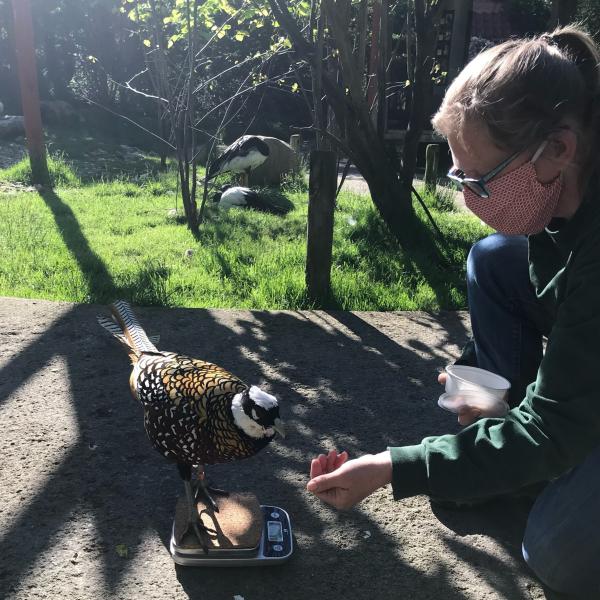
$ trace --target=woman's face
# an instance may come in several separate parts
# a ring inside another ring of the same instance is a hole
[[[579,171],[575,163],[575,154],[577,146],[577,137],[573,128],[566,126],[551,135],[546,146],[535,162],[534,166],[537,180],[544,184],[552,182],[561,174],[563,181],[563,189],[555,211],[554,216],[568,218],[574,214],[581,202],[582,193],[579,187]],[[448,135],[448,142],[455,167],[463,171],[466,177],[478,179],[487,174],[510,156],[511,152],[500,148],[493,142],[485,126],[479,123],[466,122],[460,134],[455,132]],[[531,160],[539,145],[521,151],[496,177],[500,177],[509,173]]]
[[[455,133],[448,135],[448,142],[453,160],[454,166],[463,171],[467,177],[478,179],[488,173],[513,153],[512,152],[504,150],[495,145],[485,128],[479,124],[466,124],[463,129],[462,135]],[[544,160],[545,150],[535,162],[535,166],[538,179],[541,183],[547,183],[555,179],[560,171],[554,166]],[[524,150],[499,173],[497,177],[504,175],[516,169],[531,159],[537,147],[533,147]]]

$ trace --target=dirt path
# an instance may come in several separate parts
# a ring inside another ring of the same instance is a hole
[[[140,407],[128,396],[128,357],[100,329],[94,320],[103,307],[0,298],[0,482],[0,599],[169,599],[244,600],[365,599],[456,600],[543,599],[543,593],[528,573],[520,557],[520,538],[526,513],[523,505],[504,503],[461,513],[432,508],[425,496],[394,503],[389,490],[382,490],[346,515],[329,509],[304,491],[309,457],[334,445],[356,454],[380,450],[390,444],[416,443],[425,435],[457,430],[454,418],[437,407],[436,372],[455,356],[467,333],[465,314],[274,312],[140,308],[139,316],[151,334],[161,333],[160,347],[213,360],[280,397],[290,435],[246,463],[212,468],[212,477],[228,489],[251,489],[264,502],[274,502],[287,509],[293,519],[297,548],[292,560],[280,567],[223,570],[175,567],[167,549],[174,506],[181,486],[175,469],[152,450],[143,432]],[[116,548],[127,548],[127,557],[120,556]]]

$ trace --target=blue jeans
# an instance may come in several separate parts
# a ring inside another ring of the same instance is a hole
[[[542,357],[542,336],[549,333],[551,326],[550,319],[538,301],[529,278],[527,237],[523,236],[508,236],[494,234],[476,243],[471,249],[467,262],[467,286],[474,350],[470,358],[458,362],[469,363],[494,372],[508,379],[512,384],[508,403],[512,406],[518,405],[524,397],[526,386],[534,380]]]
[[[537,300],[529,278],[527,239],[523,236],[508,236],[494,234],[475,244],[469,255],[467,265],[467,281],[469,305],[473,335],[471,358],[465,353],[462,361],[497,373],[512,381],[510,404],[515,407],[523,399],[525,387],[534,380],[542,357],[542,336],[550,331],[551,319]],[[600,446],[587,457],[584,462],[550,483],[538,497],[529,515],[523,542],[523,555],[527,563],[546,586],[559,593],[580,595],[587,600],[600,599]]]

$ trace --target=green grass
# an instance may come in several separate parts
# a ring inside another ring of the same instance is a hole
[[[62,155],[47,155],[47,164],[51,182],[55,186],[65,186],[74,187],[80,185],[80,180],[68,163],[64,159]],[[30,185],[33,183],[30,163],[28,157],[10,167],[0,171],[0,181],[19,183]]]
[[[295,208],[284,217],[237,209],[218,211],[210,202],[199,240],[195,240],[181,220],[168,215],[175,206],[175,181],[173,173],[151,176],[141,182],[119,181],[80,184],[71,172],[59,165],[54,172],[58,183],[55,192],[0,194],[0,295],[82,302],[107,302],[121,296],[141,305],[271,309],[293,309],[312,308],[305,291],[304,276],[306,245],[307,194],[297,184],[285,192]],[[464,265],[469,246],[487,232],[474,217],[463,213],[436,210],[435,198],[426,200],[446,238],[444,253],[452,261],[452,268],[407,259],[386,230],[368,197],[341,193],[335,217],[332,278],[332,298],[329,306],[351,310],[430,310],[465,308]],[[0,180],[27,178],[26,167],[19,165],[0,172]]]

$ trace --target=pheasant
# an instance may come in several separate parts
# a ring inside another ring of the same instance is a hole
[[[168,459],[176,463],[185,488],[188,521],[181,537],[191,529],[206,551],[202,533],[207,531],[195,509],[197,494],[202,494],[214,511],[218,513],[218,506],[211,496],[209,491],[218,492],[207,487],[201,475],[196,493],[191,485],[192,469],[198,466],[203,474],[204,465],[227,462],[251,457],[267,445],[277,433],[285,438],[284,425],[279,415],[278,399],[255,386],[249,386],[224,369],[214,364],[172,352],[159,351],[138,322],[131,308],[125,301],[119,300],[110,306],[114,321],[99,315],[98,322],[125,346],[134,365],[129,380],[132,394],[143,405],[145,430],[154,448]]]

